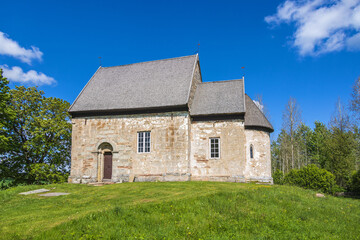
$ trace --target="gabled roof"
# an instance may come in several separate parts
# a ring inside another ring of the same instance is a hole
[[[157,109],[161,111],[179,109],[183,111],[189,108],[190,116],[233,115],[243,114],[245,121],[245,127],[249,128],[254,127],[259,127],[271,132],[273,132],[273,127],[249,96],[244,93],[244,79],[234,80],[210,82],[200,82],[195,86],[196,82],[193,83],[195,68],[199,60],[197,54],[188,56],[133,64],[111,67],[100,67],[89,81],[71,106],[69,112],[74,116],[78,115],[87,116],[106,114],[112,113],[117,114],[123,112],[140,112]],[[195,92],[193,100],[190,106],[188,107],[190,94],[195,87]]]
[[[198,60],[198,54],[188,56],[133,64],[111,67],[100,67],[86,85],[72,105],[69,110],[69,113],[114,110],[122,110],[182,106],[187,105],[195,66]]]
[[[195,94],[192,106],[190,106],[190,115],[195,116],[207,115],[228,114],[239,114],[245,112],[244,91],[244,82],[241,78],[240,80],[219,81],[213,82],[204,82],[198,85]]]
[[[245,95],[246,112],[245,115],[245,127],[258,127],[265,128],[272,132],[274,131],[273,127],[263,113],[253,101],[246,93]]]

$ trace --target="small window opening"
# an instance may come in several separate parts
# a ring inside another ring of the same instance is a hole
[[[253,159],[253,145],[250,145],[250,158]]]

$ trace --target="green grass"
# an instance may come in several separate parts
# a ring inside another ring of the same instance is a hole
[[[85,185],[63,184],[43,186],[23,186],[0,192],[0,239],[164,239],[360,239],[360,200],[330,197],[316,199],[314,191],[286,186],[268,186],[253,184],[203,182],[178,182],[176,183],[125,183],[97,187]],[[56,187],[52,191],[70,192],[70,195],[47,198],[34,195],[22,196],[17,193],[43,187],[50,188]]]

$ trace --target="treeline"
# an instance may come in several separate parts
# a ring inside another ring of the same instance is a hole
[[[297,169],[301,169],[308,165],[313,164],[332,173],[335,177],[336,184],[344,189],[349,189],[352,185],[352,180],[360,167],[360,133],[358,121],[360,114],[360,78],[354,82],[353,88],[352,98],[347,107],[339,99],[336,104],[333,115],[327,124],[317,121],[314,124],[313,129],[302,122],[301,111],[296,99],[290,98],[283,113],[283,123],[281,131],[276,140],[272,142],[271,146],[272,162],[272,172],[275,177],[273,181],[279,181],[279,176],[285,176]]]
[[[70,117],[67,111],[69,107],[69,103],[59,98],[45,97],[44,92],[35,87],[16,86],[13,90],[9,88],[9,81],[3,77],[1,68],[0,70],[0,190],[16,185],[23,184],[39,184],[66,181],[70,166],[71,126]]]

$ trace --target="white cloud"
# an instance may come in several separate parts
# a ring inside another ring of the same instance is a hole
[[[360,50],[360,33],[358,33],[352,36],[353,37],[348,38],[346,42],[347,42],[346,44],[349,50],[357,51]]]
[[[7,55],[19,59],[23,62],[28,63],[26,64],[31,64],[32,60],[37,60],[41,61],[43,53],[36,47],[31,45],[31,49],[26,49],[22,47],[15,41],[9,38],[8,37],[5,33],[1,32],[0,33],[0,54],[3,55]]]
[[[349,50],[360,50],[360,18],[360,0],[305,0],[301,1],[287,0],[277,7],[277,11],[274,15],[265,17],[265,21],[270,24],[278,25],[282,23],[295,23],[296,30],[293,35],[293,46],[299,49],[299,54],[303,56],[308,55],[317,55],[335,51],[339,51],[345,48]]]
[[[36,85],[40,86],[41,85],[51,85],[56,83],[56,80],[53,78],[48,76],[43,73],[34,71],[35,70],[31,70],[27,72],[23,72],[23,71],[20,67],[16,66],[10,68],[6,65],[0,65],[0,66],[3,70],[3,74],[9,81],[21,83],[23,84]]]

